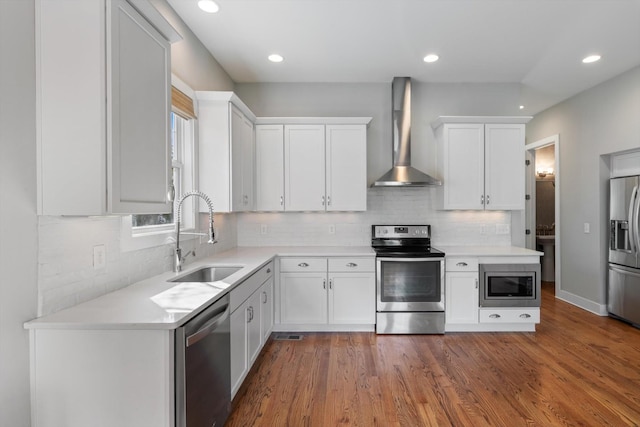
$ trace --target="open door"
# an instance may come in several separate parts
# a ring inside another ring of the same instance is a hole
[[[530,149],[525,152],[526,169],[525,190],[525,245],[527,249],[536,250],[536,202],[535,198],[536,194],[535,181],[535,149]]]

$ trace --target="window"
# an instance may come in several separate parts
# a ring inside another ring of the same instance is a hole
[[[185,118],[178,114],[171,112],[171,144],[172,166],[172,187],[175,198],[194,188],[193,177],[193,120]],[[132,227],[134,233],[145,233],[156,232],[174,228],[174,206],[171,213],[161,214],[132,215]],[[183,228],[193,228],[193,207],[186,202],[182,207]]]
[[[171,132],[172,179],[173,193],[177,199],[182,194],[197,188],[195,160],[196,141],[195,136],[195,129],[197,125],[193,99],[194,91],[174,75],[172,75],[172,111],[170,120]],[[169,244],[173,242],[175,228],[173,212],[167,214],[163,214],[123,216],[121,222],[121,248],[124,252]],[[195,229],[197,220],[196,211],[198,206],[195,198],[189,198],[182,206],[181,229]]]

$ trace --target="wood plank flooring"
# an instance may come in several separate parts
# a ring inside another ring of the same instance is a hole
[[[227,426],[523,426],[640,426],[640,330],[614,319],[597,316],[554,298],[552,285],[544,284],[541,320],[536,333],[451,333],[444,335],[376,335],[372,333],[309,333],[300,341],[269,341],[235,399]]]

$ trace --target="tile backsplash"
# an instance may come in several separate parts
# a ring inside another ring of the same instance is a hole
[[[39,222],[38,285],[38,315],[42,316],[80,303],[172,269],[173,261],[174,239],[169,236],[169,243],[144,249],[128,251],[122,249],[121,234],[121,217],[114,216],[102,217],[63,217],[41,216]],[[198,239],[184,241],[185,252],[196,248],[197,259],[209,256],[236,246],[236,222],[235,215],[215,215],[218,244],[212,246],[202,242]],[[98,245],[105,245],[106,264],[103,268],[93,269],[93,248]],[[194,258],[190,258],[186,263],[193,262]],[[202,224],[207,222],[204,214]]]
[[[371,224],[430,224],[432,228],[432,245],[494,245],[499,246],[511,244],[511,233],[502,234],[498,233],[500,226],[506,225],[510,228],[511,216],[509,212],[499,211],[444,211],[436,209],[437,187],[417,187],[413,188],[372,188],[368,190],[368,206],[366,212],[277,213],[247,213],[238,215],[238,246],[305,245],[337,245],[370,246]]]

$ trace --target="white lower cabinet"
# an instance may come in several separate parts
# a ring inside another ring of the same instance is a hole
[[[478,323],[478,306],[479,302],[478,277],[478,273],[456,272],[446,273],[445,281],[446,285],[445,302],[446,306],[445,315],[445,322],[449,324],[474,324]]]
[[[540,309],[537,307],[532,307],[528,308],[524,307],[511,307],[507,308],[481,308],[479,311],[479,319],[480,323],[540,323]]]
[[[269,263],[231,292],[231,308],[232,312],[230,317],[231,349],[231,396],[234,397],[266,342],[273,326],[273,304],[272,300],[273,284],[273,264]]]
[[[333,258],[282,258],[280,266],[280,328],[284,330],[352,330],[373,329],[375,322],[375,258],[331,257]]]

